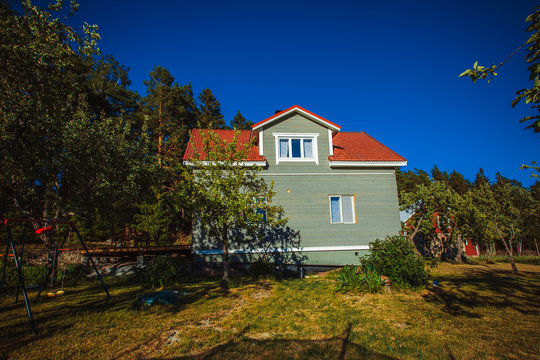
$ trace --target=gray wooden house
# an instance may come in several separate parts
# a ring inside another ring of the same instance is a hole
[[[293,106],[266,119],[241,132],[239,141],[246,143],[253,140],[253,149],[243,165],[257,164],[263,167],[260,175],[269,181],[274,180],[275,203],[282,205],[289,220],[286,228],[269,234],[266,240],[258,245],[254,243],[231,245],[231,261],[250,262],[264,254],[286,263],[302,263],[308,265],[340,265],[358,263],[358,256],[367,253],[369,242],[400,232],[400,222],[395,171],[396,167],[407,165],[404,158],[363,132],[342,132],[340,126],[298,106]],[[200,231],[193,230],[193,252],[200,260],[219,261],[221,248],[208,245]],[[201,139],[199,131],[193,131],[183,159],[189,161],[194,149],[200,147]],[[216,133],[225,138],[232,138],[233,130],[217,130]]]

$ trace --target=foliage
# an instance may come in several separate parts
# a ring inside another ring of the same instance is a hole
[[[337,283],[337,291],[345,293],[348,292],[356,291],[362,288],[365,282],[365,274],[361,273],[361,268],[356,266],[350,265],[345,265],[342,269],[338,270],[335,279]]]
[[[39,284],[43,282],[45,278],[47,271],[45,266],[23,266],[23,277],[26,285],[30,285]],[[5,276],[6,286],[11,287],[16,287],[18,284],[18,277],[16,268],[12,259],[9,259],[6,265],[6,271]],[[0,271],[2,271],[4,266],[4,261],[3,257],[0,261]],[[0,276],[2,275],[0,272]]]
[[[409,241],[403,236],[396,235],[394,236],[388,236],[383,240],[378,239],[374,242],[370,243],[370,252],[366,255],[360,258],[361,265],[364,272],[373,271],[386,276],[390,279],[392,285],[399,287],[418,287],[425,284],[428,275],[426,271],[423,259],[415,254]]]
[[[364,274],[365,276],[365,285],[364,285],[366,292],[371,293],[381,293],[384,286],[385,286],[385,282],[382,280],[381,275],[380,273],[374,270],[372,271],[368,271]]]
[[[231,127],[235,130],[251,130],[253,123],[245,118],[242,114],[241,114],[239,110],[231,122]]]
[[[68,284],[74,284],[83,279],[88,275],[91,269],[89,265],[75,264],[67,264],[65,265],[58,266],[55,272],[55,280],[57,283],[63,280]],[[41,284],[45,281],[45,277],[47,273],[47,268],[43,265],[23,265],[23,276],[26,285],[30,285]],[[6,267],[6,286],[12,287],[17,286],[18,280],[17,272],[13,261],[9,260]],[[3,268],[3,259],[0,259],[0,272]]]
[[[174,218],[174,213],[175,207],[167,202],[165,197],[170,195],[166,193],[162,194],[157,193],[157,189],[153,188],[153,193],[155,198],[138,205],[139,213],[134,216],[134,218],[138,225],[138,229],[147,232],[151,235],[154,242],[159,245],[165,241],[171,223]]]
[[[198,121],[197,127],[201,129],[221,129],[225,127],[225,123],[223,117],[221,113],[221,106],[219,102],[212,93],[210,89],[206,88],[205,87],[199,96],[199,111],[200,113]]]
[[[185,274],[185,265],[180,258],[173,258],[169,256],[155,256],[141,269],[137,270],[135,277],[136,280],[149,287],[156,288],[165,287],[173,282],[181,279]]]
[[[350,265],[346,265],[339,270],[335,276],[336,284],[336,291],[343,293],[356,292],[381,293],[384,285],[379,272],[373,271],[362,272],[362,268],[360,267]]]
[[[523,100],[527,104],[531,104],[531,108],[537,112],[540,111],[540,38],[539,29],[540,31],[540,6],[535,8],[534,12],[526,18],[526,22],[530,23],[526,30],[530,33],[529,39],[523,44],[506,59],[497,65],[494,64],[488,67],[478,65],[478,60],[474,63],[473,68],[465,70],[459,77],[469,77],[474,83],[479,79],[487,79],[489,83],[493,77],[497,76],[497,72],[504,63],[520,50],[523,45],[527,47],[528,52],[525,58],[525,62],[529,64],[529,81],[532,81],[530,88],[525,88],[517,91],[516,96],[512,103],[512,107],[514,107]],[[540,132],[540,115],[524,117],[520,122],[533,122],[526,127],[531,129],[535,132]]]
[[[195,154],[190,160],[190,166],[183,169],[182,176],[185,184],[182,198],[192,214],[196,225],[206,236],[205,241],[221,245],[223,253],[224,276],[223,280],[225,284],[229,281],[228,250],[231,243],[238,244],[259,236],[266,226],[271,227],[284,225],[288,219],[283,218],[283,207],[271,204],[274,194],[273,183],[269,184],[262,178],[257,175],[262,168],[255,166],[244,166],[238,163],[246,159],[252,144],[238,144],[239,133],[235,132],[233,139],[229,142],[220,138],[215,132],[206,130],[199,131],[205,156],[203,160],[199,154]],[[263,206],[264,214],[257,210]],[[260,200],[264,199],[262,206]]]
[[[119,81],[125,74],[112,59],[96,64],[91,56],[98,53],[97,42],[99,36],[96,25],[84,25],[81,34],[59,19],[53,18],[53,13],[61,11],[63,2],[58,2],[44,11],[27,0],[20,3],[21,13],[16,13],[4,1],[0,7],[0,36],[3,40],[0,49],[3,64],[0,68],[0,119],[0,156],[3,160],[3,170],[0,176],[0,190],[2,198],[8,200],[20,214],[33,218],[62,218],[71,213],[83,214],[91,213],[98,207],[102,213],[115,213],[114,209],[133,199],[138,191],[139,176],[145,163],[143,159],[144,128],[139,132],[132,132],[131,119],[111,103],[120,97],[117,92],[109,95],[108,90],[121,88],[127,81]],[[78,5],[72,1],[72,11]]]
[[[451,243],[458,239],[460,235],[456,220],[459,211],[463,211],[463,198],[450,187],[446,181],[440,180],[434,180],[416,186],[415,191],[402,194],[401,201],[401,209],[407,210],[415,215],[409,220],[408,224],[412,229],[407,236],[412,245],[414,238],[419,231],[426,238],[440,243],[441,253],[441,258],[445,256]],[[444,237],[438,236],[437,230],[443,233]]]

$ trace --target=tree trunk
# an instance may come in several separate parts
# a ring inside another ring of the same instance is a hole
[[[414,230],[412,234],[408,237],[411,244],[414,252],[417,256],[421,257],[421,255],[419,251],[417,250],[416,245],[414,241],[414,239],[418,232],[420,228],[424,215],[422,215],[419,220],[417,224],[417,226]]]
[[[540,252],[537,241],[536,237],[534,237],[534,240],[537,252],[537,256],[540,256]]]
[[[463,247],[462,235],[459,233],[457,236],[457,245],[458,249],[457,258],[456,257],[457,262],[461,264],[462,263]]]
[[[509,245],[506,240],[505,240],[496,223],[495,224],[495,228],[506,250],[509,257],[513,273],[516,274],[518,273],[518,270],[515,264],[513,256],[513,252],[511,246],[511,241]]]
[[[162,103],[160,99],[158,107],[158,152],[157,150],[158,167],[161,168],[162,164],[162,141],[163,137],[162,128]]]
[[[228,230],[227,226],[223,226],[223,237],[222,235],[223,244],[222,250],[223,250],[222,258],[223,270],[223,274],[222,285],[227,288],[230,280],[229,274],[230,266],[229,262],[228,243]]]
[[[442,262],[444,257],[445,257],[445,250],[444,243],[442,237],[437,234],[435,236],[437,239],[438,237],[441,247],[440,261]]]

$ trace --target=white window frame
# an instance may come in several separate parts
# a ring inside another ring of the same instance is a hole
[[[353,194],[332,194],[328,196],[329,205],[329,209],[330,223],[333,224],[355,224],[357,223],[356,212],[356,202],[355,195]],[[352,203],[353,201],[352,207],[353,215],[352,213],[353,222],[344,222],[343,211],[343,204],[342,197],[352,197]],[[334,197],[338,197],[339,199],[340,218],[340,222],[333,222],[332,219],[332,209],[331,198]]]
[[[318,133],[273,133],[275,140],[276,161],[276,165],[282,162],[314,162],[319,166],[318,155],[318,144],[317,139],[320,134]],[[301,158],[292,158],[292,139],[298,139],[302,140],[300,148],[301,152]],[[285,139],[289,139],[289,157],[286,158],[280,157],[280,150],[279,145],[280,141]],[[303,158],[304,153],[303,140],[312,140],[312,158]]]

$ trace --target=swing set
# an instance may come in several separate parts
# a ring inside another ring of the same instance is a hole
[[[54,280],[54,272],[60,251],[64,250],[63,247],[70,238],[70,234],[75,234],[91,264],[108,298],[111,298],[108,290],[83,240],[75,223],[70,221],[50,220],[38,220],[7,218],[0,223],[6,228],[7,239],[2,272],[2,277],[0,283],[0,297],[2,296],[3,290],[8,288],[6,285],[6,269],[9,257],[13,257],[15,267],[17,274],[16,298],[15,302],[18,302],[19,291],[23,291],[22,292],[31,329],[35,336],[36,330],[28,296],[27,289],[32,289],[39,288],[36,300],[36,302],[46,286],[47,279],[50,277]],[[53,260],[44,279],[39,284],[26,286],[22,270],[23,264],[25,237],[28,225],[32,225],[37,223],[41,227],[34,230],[35,234],[40,235],[45,233],[64,230],[64,234],[60,244],[53,240],[54,250]],[[15,243],[12,230],[17,226],[21,228],[21,235],[18,244]],[[63,294],[63,286],[65,274],[65,266],[62,278],[62,289],[56,293],[59,295]],[[20,245],[20,253],[17,252],[16,245]],[[47,296],[55,296],[53,292],[49,292]],[[51,280],[51,288],[53,285],[53,280]]]

